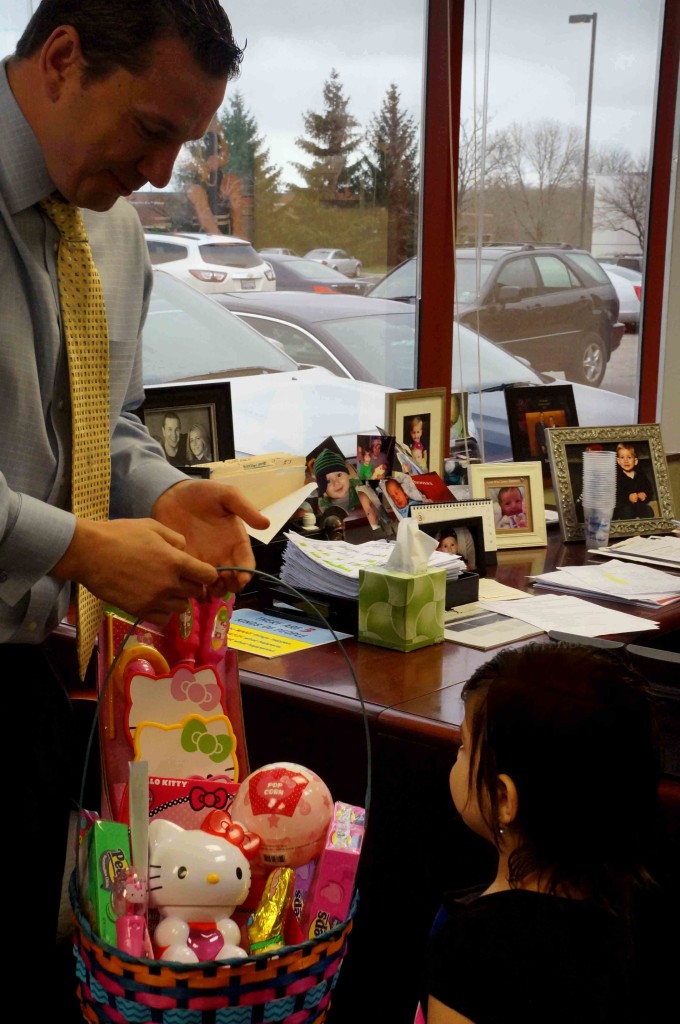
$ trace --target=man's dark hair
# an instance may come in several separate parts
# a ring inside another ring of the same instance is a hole
[[[244,51],[234,41],[230,21],[217,0],[42,0],[17,44],[15,57],[21,59],[31,57],[41,48],[55,29],[66,24],[73,26],[78,32],[86,66],[85,81],[104,78],[118,68],[124,68],[132,74],[140,74],[150,66],[154,46],[161,38],[180,38],[204,72],[213,77],[237,78]]]

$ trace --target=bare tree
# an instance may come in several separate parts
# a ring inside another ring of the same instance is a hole
[[[495,149],[494,169],[490,175],[491,183],[499,190],[525,238],[537,242],[546,241],[562,213],[566,201],[581,180],[583,149],[583,132],[574,126],[566,126],[555,121],[546,120],[523,126],[516,123],[494,135],[493,142]]]
[[[498,153],[495,135],[490,135],[485,139],[485,127],[480,113],[472,124],[468,119],[461,120],[459,131],[458,166],[458,183],[457,202],[459,215],[468,212],[475,204],[475,196],[482,186],[482,171],[485,179],[493,177],[496,170]],[[484,162],[482,167],[482,153],[484,149]]]
[[[597,201],[595,209],[595,223],[598,228],[613,231],[627,233],[637,240],[642,252],[644,248],[646,228],[649,179],[648,160],[644,157],[630,158],[613,170],[602,172],[609,174],[609,181],[601,186],[597,194]]]

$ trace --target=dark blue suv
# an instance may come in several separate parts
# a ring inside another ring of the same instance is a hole
[[[619,305],[616,291],[606,272],[588,252],[565,245],[526,245],[490,245],[479,250],[463,248],[456,250],[455,319],[517,356],[528,360],[536,370],[563,371],[568,380],[600,386],[611,354],[621,343],[625,326],[618,321]],[[371,290],[370,296],[414,301],[416,292],[416,257],[398,266]]]

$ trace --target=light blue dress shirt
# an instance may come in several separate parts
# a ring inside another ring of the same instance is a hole
[[[70,509],[71,414],[67,359],[60,328],[56,263],[58,232],[35,204],[54,190],[37,140],[9,89],[5,63],[0,63],[0,334],[0,642],[39,643],[65,617],[70,597],[70,585],[47,575],[69,546],[76,523]],[[110,363],[111,482],[110,517],[148,517],[159,494],[186,476],[168,464],[161,450],[133,411],[143,402],[141,328],[147,311],[152,273],[138,213],[123,198],[108,213],[83,212],[92,250],[102,281],[109,331]]]

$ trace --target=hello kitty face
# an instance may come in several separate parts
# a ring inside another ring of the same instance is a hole
[[[240,848],[222,836],[209,833],[201,829],[184,829],[169,820],[157,819],[149,823],[149,906],[159,908],[161,915],[175,917],[187,921],[199,919],[212,920],[231,915],[236,907],[245,901],[251,886],[251,874],[249,862]]]

